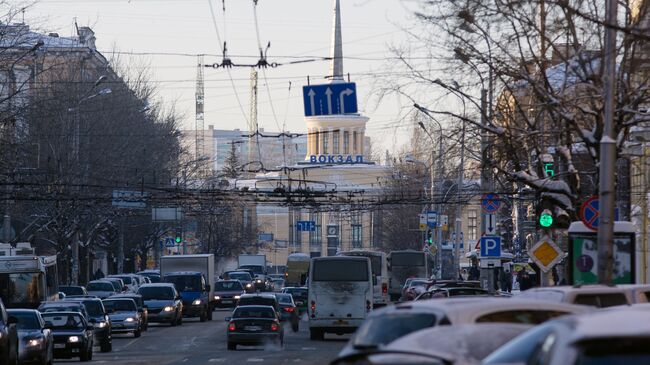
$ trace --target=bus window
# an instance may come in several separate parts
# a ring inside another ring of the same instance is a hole
[[[368,269],[364,262],[356,260],[329,260],[325,261],[315,261],[314,264],[312,281],[368,281]]]

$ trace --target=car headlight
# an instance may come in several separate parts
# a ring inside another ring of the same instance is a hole
[[[246,288],[251,288],[252,286],[252,284],[248,283],[247,285],[246,283]]]
[[[68,338],[68,342],[73,343],[78,343],[80,340],[81,339],[77,336],[71,336]]]
[[[201,299],[197,299],[193,301],[192,304],[193,305],[200,305],[202,304],[202,300]]]
[[[214,298],[216,300],[220,300],[221,299],[220,296],[215,295]]]
[[[233,298],[236,300],[239,300],[240,298],[240,296],[239,295],[235,295]]]
[[[258,283],[262,283],[262,280],[258,279],[255,281]]]
[[[39,339],[32,339],[28,340],[27,345],[32,347],[34,346],[38,346],[42,343],[42,339],[38,338]]]
[[[135,319],[131,317],[128,317],[123,321],[128,322],[134,322],[135,320]]]
[[[169,312],[174,311],[174,307],[170,306],[165,306],[167,307],[164,307],[163,311],[165,312]]]
[[[102,321],[97,323],[96,322],[96,327],[99,328],[103,328],[107,326],[107,322]]]

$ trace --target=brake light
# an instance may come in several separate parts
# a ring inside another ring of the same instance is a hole
[[[294,312],[294,308],[292,307],[285,307],[284,309],[285,311],[290,313]]]
[[[279,327],[277,323],[272,323],[271,326],[271,331],[275,332],[279,330]]]
[[[314,318],[315,318],[315,315],[316,305],[315,301],[311,301],[311,317]]]
[[[229,331],[234,331],[236,330],[236,326],[234,322],[230,322],[228,328]]]
[[[387,294],[388,292],[388,285],[387,283],[383,283],[382,286],[382,294]]]

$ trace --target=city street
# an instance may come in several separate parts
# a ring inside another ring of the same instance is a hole
[[[214,314],[214,321],[201,323],[196,319],[185,319],[181,327],[153,324],[141,337],[136,339],[131,335],[116,335],[113,340],[113,352],[102,354],[96,346],[92,363],[129,364],[197,364],[220,363],[236,364],[249,363],[280,364],[326,364],[333,359],[346,342],[349,336],[327,335],[325,341],[317,342],[309,340],[309,333],[306,322],[302,321],[299,333],[293,333],[289,327],[285,328],[285,340],[284,349],[240,346],[237,351],[227,351],[226,346],[226,323],[223,319],[232,312],[227,309],[218,309]],[[79,363],[78,358],[69,360],[56,360],[58,364]]]

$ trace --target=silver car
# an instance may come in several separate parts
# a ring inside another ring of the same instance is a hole
[[[102,301],[112,323],[112,333],[133,333],[134,337],[138,338],[141,335],[143,322],[141,315],[138,310],[137,305],[133,299],[129,298],[109,298]]]
[[[41,364],[50,364],[53,359],[53,336],[51,330],[45,326],[45,322],[38,311],[29,309],[8,309],[8,314],[16,318],[19,341],[19,363],[35,362]]]
[[[95,296],[101,299],[104,299],[116,294],[117,292],[115,288],[111,282],[106,280],[96,280],[88,283],[86,289],[89,295]]]

